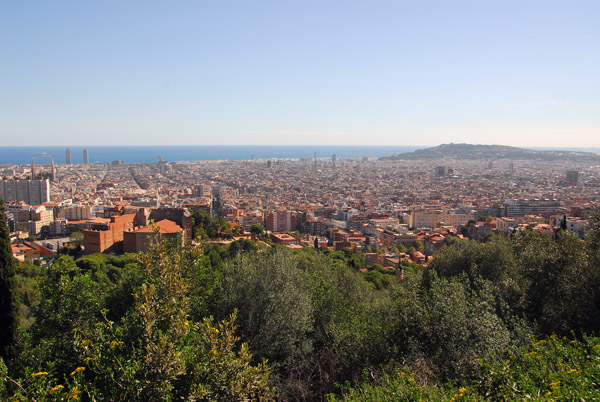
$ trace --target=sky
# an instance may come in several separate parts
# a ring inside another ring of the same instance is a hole
[[[504,0],[289,1],[79,0],[26,1],[0,0],[0,145],[296,145],[434,145],[453,142],[538,147],[600,147],[600,1]]]

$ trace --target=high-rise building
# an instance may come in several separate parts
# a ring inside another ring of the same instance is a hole
[[[511,177],[514,173],[514,163],[512,162],[510,162],[509,167],[509,174]]]
[[[0,180],[0,196],[6,201],[23,201],[28,204],[33,205],[37,205],[50,201],[50,181],[47,179],[34,179],[30,180],[12,179]]]
[[[88,165],[89,164],[89,160],[88,149],[84,149],[83,152],[83,163],[84,165]]]
[[[444,166],[439,166],[435,168],[436,177],[441,177],[445,176],[446,172],[446,170]]]
[[[32,159],[31,166],[31,179],[34,179],[35,177],[35,166],[34,159]]]
[[[68,165],[72,164],[71,163],[71,152],[69,148],[67,148],[65,152],[65,163]]]
[[[333,154],[332,157],[332,161],[333,167],[336,167],[336,154]]]
[[[52,169],[51,174],[51,181],[54,182],[56,181],[56,171],[55,166],[54,159],[52,159],[52,163],[51,165]]]
[[[566,172],[566,180],[567,184],[572,185],[577,185],[578,183],[578,171],[572,170],[570,170]]]
[[[278,210],[267,214],[266,218],[267,226],[267,230],[272,232],[295,231],[297,228],[297,213],[294,211]]]

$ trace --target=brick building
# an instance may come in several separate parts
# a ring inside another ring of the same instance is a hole
[[[94,225],[94,229],[87,229],[83,231],[84,237],[84,246],[86,254],[99,253],[121,253],[123,249],[124,232],[134,229],[134,221],[137,214],[126,214],[128,215],[111,216],[109,222],[104,224],[100,223]]]
[[[147,252],[149,249],[149,245],[152,239],[158,234],[161,238],[176,239],[179,235],[183,233],[183,229],[174,222],[166,219],[150,224],[144,227],[139,228],[132,231],[125,232],[123,235],[123,251],[127,253],[134,253]]]

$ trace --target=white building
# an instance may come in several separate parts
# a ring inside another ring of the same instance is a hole
[[[28,179],[9,179],[5,180],[0,180],[0,195],[6,202],[15,201],[23,201],[30,205],[38,205],[50,201],[50,183],[49,179],[36,179],[32,180]]]

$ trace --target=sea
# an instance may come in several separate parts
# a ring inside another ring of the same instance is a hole
[[[209,146],[197,145],[173,145],[169,146],[0,146],[0,165],[29,164],[34,160],[39,164],[49,164],[53,159],[56,164],[65,164],[65,152],[68,147],[71,152],[71,163],[76,164],[83,163],[83,150],[88,149],[89,163],[103,163],[117,161],[122,161],[126,163],[152,163],[157,161],[160,155],[162,160],[172,162],[176,161],[235,160],[266,159],[290,159],[315,158],[315,152],[318,159],[330,159],[335,154],[337,159],[354,159],[364,157],[376,158],[395,154],[411,152],[420,149],[428,148],[431,146],[384,146],[378,145],[366,146],[344,145],[240,145],[213,145]],[[596,152],[594,148],[563,148],[540,147],[528,149]]]
[[[337,159],[344,158],[379,157],[427,148],[426,146],[393,146],[305,145],[290,146],[276,145],[265,146],[251,145],[210,146],[192,145],[187,146],[174,145],[170,146],[24,146],[0,147],[0,165],[30,164],[34,158],[36,163],[43,164],[49,164],[53,158],[55,164],[65,164],[66,151],[69,147],[71,154],[71,163],[76,164],[83,163],[83,150],[87,149],[90,163],[103,163],[121,160],[127,163],[152,163],[157,161],[160,155],[162,160],[171,162],[178,161],[228,160],[275,159],[287,159],[314,158],[316,152],[316,157],[330,159],[335,154]]]

